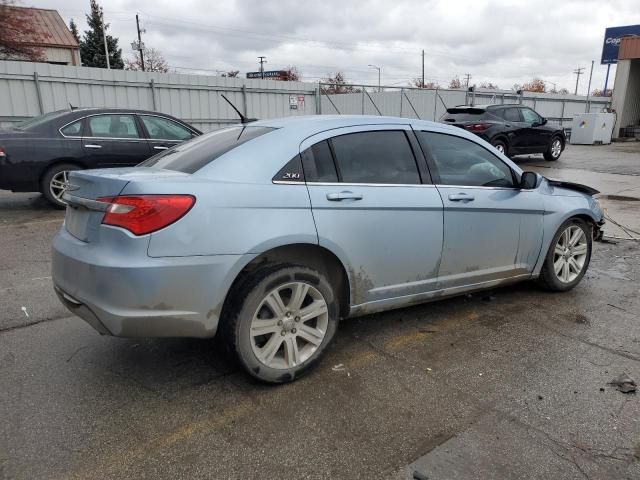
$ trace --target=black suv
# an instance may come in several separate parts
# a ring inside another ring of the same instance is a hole
[[[554,161],[558,159],[565,147],[566,141],[563,129],[558,126],[549,125],[546,119],[530,108],[518,105],[479,105],[477,106],[460,106],[447,109],[447,113],[439,120],[443,123],[454,125],[474,133],[493,145],[500,152],[508,156],[542,153],[547,161]]]

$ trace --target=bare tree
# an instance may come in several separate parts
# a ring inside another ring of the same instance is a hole
[[[362,91],[349,83],[343,73],[338,71],[334,74],[322,79],[322,83],[324,83],[322,89],[323,93],[330,94],[334,94],[357,93]]]
[[[479,86],[479,88],[494,90],[498,90],[500,88],[495,84],[494,84],[491,82],[481,82]]]
[[[300,81],[302,77],[302,74],[298,68],[291,65],[284,69],[286,73],[284,80],[287,81]]]
[[[560,94],[561,94],[565,95],[570,93],[569,90],[565,88],[561,88],[558,92]]]
[[[462,83],[460,80],[458,76],[456,76],[450,81],[448,89],[460,89],[464,87],[462,87]]]
[[[143,47],[144,66],[144,70],[150,72],[169,73],[169,66],[167,62],[160,52],[153,48],[149,48]],[[142,63],[139,50],[134,55],[134,59],[125,59],[125,69],[127,70],[142,71]]]
[[[222,74],[221,76],[224,77],[237,78],[240,72],[239,70],[232,70]]]
[[[597,97],[611,97],[612,95],[612,91],[611,89],[607,89],[604,93],[602,90],[596,89],[592,92],[592,96]]]
[[[42,48],[33,44],[38,43],[42,43],[43,37],[51,37],[47,33],[39,31],[28,12],[21,8],[15,7],[15,0],[0,0],[0,59],[19,59],[35,61],[40,61],[44,59],[44,52]]]
[[[439,84],[436,82],[431,81],[423,83],[421,78],[414,78],[412,81],[413,86],[418,87],[416,88],[432,89],[436,89],[440,88]]]

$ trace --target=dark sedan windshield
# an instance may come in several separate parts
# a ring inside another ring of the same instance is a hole
[[[218,130],[201,136],[172,148],[150,158],[139,165],[145,167],[155,167],[187,173],[193,173],[217,158],[240,145],[269,132],[275,129],[270,127],[236,126]]]

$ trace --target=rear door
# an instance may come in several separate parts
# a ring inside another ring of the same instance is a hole
[[[320,243],[338,254],[348,267],[352,283],[352,303],[357,305],[417,294],[435,289],[442,242],[442,202],[436,188],[431,184],[421,152],[411,128],[406,125],[377,125],[345,128],[322,133],[309,138],[301,144],[301,155]]]
[[[539,255],[543,231],[543,204],[541,196],[536,191],[524,191],[517,187],[517,177],[508,165],[487,149],[472,140],[444,133],[421,131],[416,133],[427,155],[432,174],[442,197],[444,208],[444,237],[442,258],[438,275],[438,288],[455,288],[530,274]]]
[[[150,156],[150,149],[147,141],[141,133],[141,129],[136,120],[136,115],[131,113],[123,114],[109,114],[94,115],[87,117],[82,144],[86,162],[93,168],[125,166],[135,166]]]
[[[523,121],[518,106],[506,106],[500,110],[500,116],[505,120],[505,129],[509,142],[509,147],[511,152],[516,153],[527,152],[526,137],[526,125]]]
[[[139,114],[139,118],[147,137],[152,155],[172,147],[195,136],[195,134],[185,126],[168,118],[156,115],[144,114]]]

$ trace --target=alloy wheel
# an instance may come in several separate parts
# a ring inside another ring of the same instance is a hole
[[[65,203],[61,196],[65,193],[69,186],[69,171],[64,170],[55,174],[51,179],[49,187],[52,196],[58,201],[62,203]]]
[[[587,238],[584,230],[577,225],[571,225],[562,232],[556,244],[554,251],[554,270],[557,277],[562,283],[572,283],[581,273],[585,264],[588,251],[588,247]]]
[[[312,285],[301,282],[292,282],[280,286],[274,289],[263,298],[253,317],[250,328],[251,344],[255,356],[262,364],[275,369],[288,369],[302,364],[316,352],[324,340],[329,322],[329,316],[327,302],[319,291]]]
[[[498,144],[494,146],[499,153],[503,154],[505,153],[505,149],[504,145],[500,144]]]
[[[556,138],[557,139],[554,139],[551,145],[551,154],[553,158],[557,158],[561,155],[562,145],[560,140]]]

